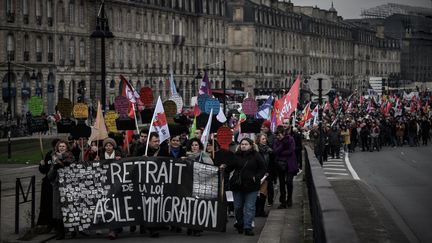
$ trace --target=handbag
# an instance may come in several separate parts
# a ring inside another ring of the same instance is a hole
[[[248,162],[247,160],[243,167],[239,170],[235,170],[231,178],[231,186],[234,188],[232,189],[237,189],[241,188],[242,184],[242,174],[243,170],[246,166]]]

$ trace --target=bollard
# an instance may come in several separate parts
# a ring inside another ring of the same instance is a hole
[[[32,189],[31,187],[32,192],[31,209],[31,228],[34,228],[35,224],[35,175],[33,175],[31,179],[31,183]]]
[[[19,219],[20,215],[19,208],[19,204],[30,202],[31,202],[31,228],[34,228],[35,224],[35,175],[28,177],[16,178],[15,202],[15,234],[19,234]],[[25,178],[31,178],[30,183],[25,194],[20,180]],[[31,200],[27,200],[31,189],[32,197],[31,195]],[[22,194],[23,198],[23,202],[20,202],[20,191]]]

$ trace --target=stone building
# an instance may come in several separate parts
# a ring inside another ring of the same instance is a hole
[[[294,6],[290,1],[262,0],[105,0],[105,10],[114,38],[105,40],[106,80],[107,104],[111,103],[120,90],[120,75],[125,76],[137,89],[150,85],[156,98],[160,94],[164,100],[169,96],[169,89],[166,81],[172,68],[178,90],[186,106],[190,105],[191,97],[197,94],[199,83],[197,76],[207,65],[212,88],[222,90],[223,80],[222,62],[226,61],[226,88],[245,91],[252,95],[276,93],[280,95],[287,91],[298,73],[304,79],[317,72],[328,74],[332,79],[335,87],[354,90],[365,88],[367,77],[399,72],[400,54],[399,46],[391,39],[366,26],[346,21],[339,17],[335,8],[324,10],[313,7]],[[18,116],[26,113],[28,97],[36,95],[43,97],[46,113],[53,113],[58,99],[64,97],[76,102],[83,101],[94,106],[100,97],[101,81],[101,40],[89,38],[96,27],[96,18],[100,5],[99,0],[0,0],[0,37],[0,75],[2,86],[0,111],[6,112],[8,97],[8,72],[7,63],[10,59],[11,99],[13,115]]]

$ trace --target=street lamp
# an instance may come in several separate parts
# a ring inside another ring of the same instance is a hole
[[[105,38],[113,38],[114,36],[112,32],[110,31],[109,26],[108,20],[105,13],[104,6],[104,0],[102,0],[101,3],[98,13],[97,17],[96,30],[91,34],[91,38],[100,38],[101,40],[101,99],[102,109],[105,110],[106,108],[106,80],[105,49]]]

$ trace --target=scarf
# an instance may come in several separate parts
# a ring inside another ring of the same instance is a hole
[[[180,147],[174,148],[175,147],[170,147],[170,151],[172,155],[174,158],[178,158],[178,156],[180,152]]]
[[[111,154],[110,156],[106,151],[105,154],[105,159],[114,159],[115,157],[115,153],[114,150]]]

